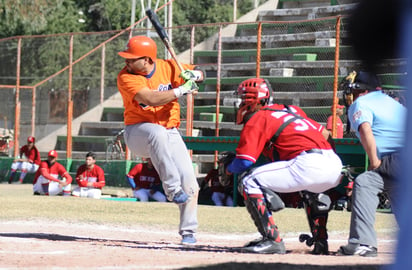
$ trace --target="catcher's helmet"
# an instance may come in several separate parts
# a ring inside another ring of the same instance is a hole
[[[379,80],[376,75],[368,72],[362,71],[356,72],[358,71],[352,71],[342,80],[340,84],[340,88],[343,92],[345,106],[349,107],[358,96],[361,93],[365,91],[371,91],[380,90],[380,84]]]
[[[148,57],[150,57],[153,61],[156,60],[157,56],[157,46],[153,39],[150,38],[145,36],[135,36],[130,39],[126,47],[126,50],[123,51],[118,53],[120,56],[126,59],[135,59],[147,56]]]
[[[246,123],[248,119],[252,116],[255,111],[256,105],[260,104],[263,105],[269,105],[272,101],[272,90],[270,84],[267,80],[260,78],[252,78],[244,81],[240,84],[237,90],[237,94],[241,101],[237,114],[236,124],[242,124]]]

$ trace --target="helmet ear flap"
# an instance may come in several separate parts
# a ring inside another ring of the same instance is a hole
[[[269,98],[267,99],[266,104],[267,105],[272,105],[274,101],[273,96],[273,89],[268,79],[264,79],[264,81],[266,84],[268,91]]]

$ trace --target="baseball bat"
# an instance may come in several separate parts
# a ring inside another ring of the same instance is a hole
[[[150,9],[146,9],[146,14],[151,22],[157,33],[160,38],[168,51],[173,59],[176,63],[181,71],[183,72],[184,70],[182,66],[178,60],[177,59],[176,54],[174,50],[167,34],[164,28],[161,24],[157,15]]]

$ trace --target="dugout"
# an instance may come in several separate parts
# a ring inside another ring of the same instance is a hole
[[[366,170],[368,163],[367,156],[359,140],[355,138],[345,138],[343,139],[334,139],[337,152],[341,159],[344,165],[350,165],[352,171],[354,176]],[[238,136],[224,136],[216,137],[212,136],[194,137],[183,136],[183,138],[188,148],[194,151],[207,151],[212,153],[216,151],[220,152],[225,151],[235,151],[237,145],[239,140]],[[136,161],[116,160],[97,160],[95,163],[102,167],[105,172],[106,186],[115,187],[129,187],[129,184],[125,181],[125,176],[130,169],[137,163]],[[10,168],[13,158],[7,157],[0,157],[0,182],[6,182],[8,179]],[[74,179],[78,166],[84,163],[84,159],[58,159],[58,162],[64,165]],[[339,186],[335,188],[343,195],[345,191],[344,187],[348,180],[344,178]],[[34,178],[34,174],[28,174],[24,180],[24,183],[31,184]],[[202,199],[198,202],[201,204],[211,204],[210,201]],[[235,203],[238,198],[234,197]]]

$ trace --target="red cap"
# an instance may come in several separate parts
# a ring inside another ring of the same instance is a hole
[[[348,189],[353,189],[353,181],[349,181],[351,182],[348,182],[347,186],[344,187]]]
[[[50,152],[49,150],[48,156],[49,156],[57,158],[58,156],[58,154],[56,150],[51,150]]]
[[[337,104],[336,108],[338,109],[342,109],[346,106],[338,104]],[[332,112],[333,108],[333,104],[330,109]]]
[[[32,143],[30,142],[34,143],[35,141],[35,137],[31,136],[30,135],[27,139],[27,142],[29,142]]]

